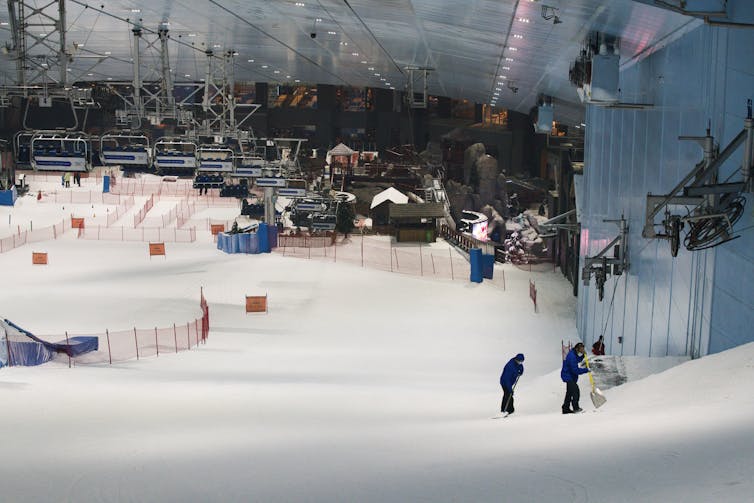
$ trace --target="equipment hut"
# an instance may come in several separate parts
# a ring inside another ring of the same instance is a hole
[[[437,219],[444,217],[444,207],[442,203],[397,204],[391,203],[389,209],[389,218],[395,229],[397,242],[434,242],[436,237]]]
[[[370,216],[373,222],[373,226],[388,226],[390,223],[390,212],[389,208],[391,203],[398,204],[407,204],[410,198],[393,187],[390,187],[375,195],[372,200],[370,207]]]

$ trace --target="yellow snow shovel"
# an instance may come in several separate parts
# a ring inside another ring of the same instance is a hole
[[[603,393],[595,385],[594,380],[589,364],[588,358],[584,352],[584,358],[587,369],[589,369],[589,377],[591,385],[592,390],[590,394],[591,399],[595,407],[598,408],[605,404],[607,400]]]

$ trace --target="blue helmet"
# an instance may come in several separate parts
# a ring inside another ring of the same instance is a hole
[[[525,359],[523,354],[520,353],[516,355],[515,359],[517,362],[522,363],[524,360]]]

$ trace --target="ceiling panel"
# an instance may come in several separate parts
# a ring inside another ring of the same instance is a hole
[[[136,22],[144,27],[144,40],[154,40],[159,23],[169,22],[171,63],[176,82],[200,79],[204,72],[205,50],[238,52],[236,75],[237,81],[303,82],[363,86],[405,88],[409,65],[433,68],[429,80],[430,93],[489,103],[501,75],[505,75],[497,105],[527,113],[542,92],[554,96],[563,107],[556,107],[556,117],[573,122],[581,120],[577,94],[568,81],[568,68],[579,52],[583,38],[593,29],[621,37],[621,56],[625,61],[693,20],[676,13],[631,0],[306,0],[120,0],[93,2],[66,0],[69,48],[76,42],[71,76],[85,80],[130,80],[132,51],[131,30]],[[5,84],[13,84],[16,64],[7,55],[0,60],[0,76]],[[159,67],[156,50],[144,50],[142,59],[146,66]],[[557,9],[560,25],[542,18],[543,5]],[[11,42],[8,24],[1,24],[0,41]],[[1,11],[0,21],[8,23],[7,10]],[[520,90],[515,94],[508,89],[507,82]]]

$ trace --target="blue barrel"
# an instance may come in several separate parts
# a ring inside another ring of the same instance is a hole
[[[240,251],[240,234],[233,234],[230,236],[231,240],[230,252],[233,253],[239,253]]]
[[[480,283],[483,281],[482,270],[482,250],[479,248],[472,248],[469,250],[470,262],[470,281],[473,282]]]
[[[250,247],[251,233],[244,233],[239,235],[239,253],[242,253],[246,254],[250,253]]]
[[[277,226],[270,225],[269,227],[268,225],[268,231],[269,245],[271,249],[277,248],[278,238],[278,230]]]
[[[270,253],[271,250],[270,245],[268,231],[269,226],[263,222],[259,224],[258,232],[257,233],[259,237],[259,253]]]
[[[259,246],[259,237],[258,233],[250,233],[249,236],[248,253],[252,254],[256,254],[260,253]]]
[[[105,175],[104,177],[103,175],[103,193],[109,193],[110,189],[110,177],[109,175]]]
[[[225,244],[227,236],[226,234],[222,233],[218,233],[217,236],[217,249],[221,250],[222,251],[227,252]]]
[[[493,279],[494,266],[495,260],[495,256],[492,254],[482,254],[482,275],[484,279]]]

